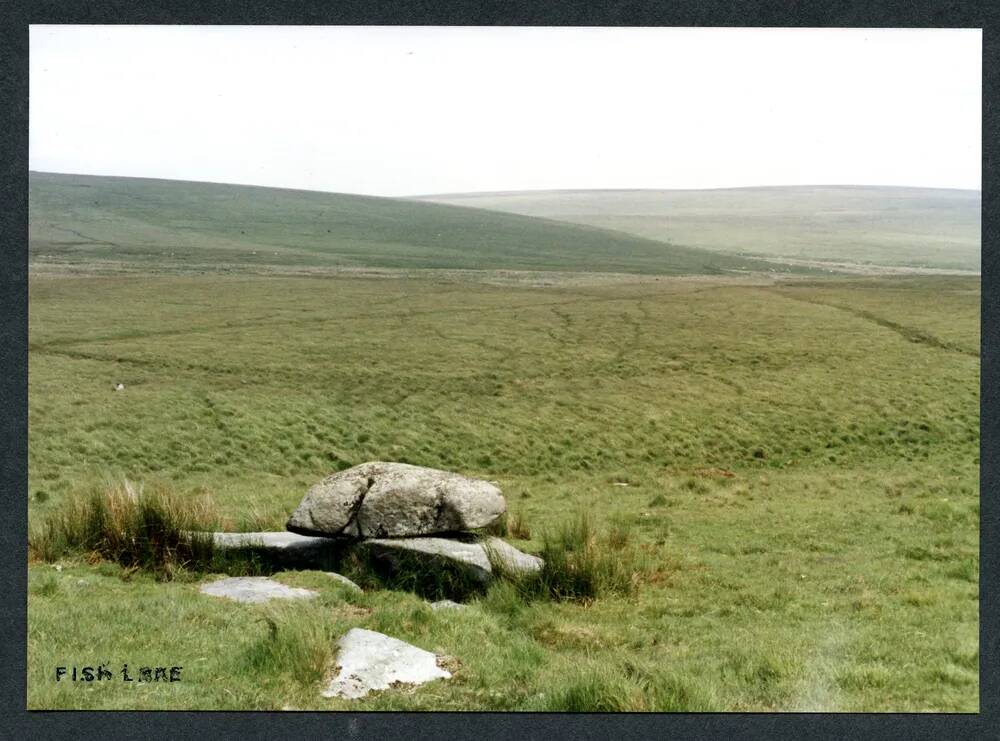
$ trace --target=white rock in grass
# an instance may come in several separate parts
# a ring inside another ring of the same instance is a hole
[[[447,599],[443,599],[432,603],[430,603],[430,608],[435,611],[442,610],[467,609],[467,605],[455,602]]]
[[[200,592],[213,596],[222,597],[245,603],[259,603],[268,601],[272,599],[302,599],[314,597],[318,594],[311,590],[287,586],[266,577],[228,577],[202,585]]]
[[[337,661],[339,671],[322,694],[325,697],[362,698],[371,691],[387,689],[395,683],[420,684],[440,678],[451,678],[450,672],[438,666],[435,654],[383,634],[359,628],[353,628],[338,641],[339,650]]]

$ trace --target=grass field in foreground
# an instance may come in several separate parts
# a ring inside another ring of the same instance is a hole
[[[677,244],[717,251],[810,261],[841,261],[850,263],[979,271],[981,263],[980,223],[981,195],[979,191],[922,188],[818,185],[814,186],[762,187],[695,190],[605,190],[478,193],[429,196],[418,200],[488,209],[593,226]]]
[[[200,595],[191,581],[154,582],[149,576],[82,559],[29,565],[28,705],[33,708],[976,711],[978,707],[978,378],[979,280],[951,278],[785,282],[675,278],[535,287],[449,281],[431,273],[421,279],[178,277],[37,277],[30,283],[29,521],[33,525],[104,478],[123,476],[213,501],[230,528],[279,528],[309,485],[333,470],[371,459],[401,460],[496,479],[531,535],[513,543],[531,552],[544,532],[585,511],[600,530],[625,533],[650,562],[635,595],[576,602],[523,602],[500,586],[462,612],[433,612],[415,595],[390,590],[351,595],[315,571],[279,574],[278,580],[320,590],[318,600],[285,605],[241,605]],[[319,697],[319,681],[333,658],[333,641],[352,625],[378,630],[449,657],[455,678],[350,702]],[[166,685],[54,682],[56,665],[183,665],[183,681]]]

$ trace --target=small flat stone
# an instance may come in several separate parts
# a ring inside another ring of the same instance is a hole
[[[435,611],[442,610],[467,609],[467,606],[447,599],[443,599],[429,604],[431,609]]]
[[[381,633],[353,627],[338,642],[339,651],[337,659],[338,674],[333,678],[322,696],[355,699],[363,697],[373,690],[384,690],[397,683],[420,684],[440,678],[451,678],[451,673],[438,666],[435,654]]]
[[[229,577],[201,585],[200,592],[213,596],[222,597],[245,603],[259,603],[268,601],[272,599],[302,599],[315,597],[317,593],[311,590],[287,586],[267,577]]]

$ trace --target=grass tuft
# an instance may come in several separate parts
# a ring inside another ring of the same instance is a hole
[[[531,531],[524,516],[519,512],[514,512],[508,516],[506,526],[506,535],[511,538],[516,539],[527,540],[531,540]]]
[[[540,575],[543,592],[556,599],[564,599],[588,601],[610,594],[627,596],[634,593],[643,569],[639,553],[627,546],[629,539],[627,526],[619,525],[601,540],[585,513],[564,526],[554,535],[545,534],[541,556],[545,563]]]
[[[588,516],[584,514],[563,524],[557,531],[544,533],[541,557],[545,562],[540,572],[528,575],[511,574],[503,561],[487,549],[493,569],[503,580],[516,584],[523,600],[547,599],[589,602],[606,595],[633,595],[646,569],[643,554],[631,546],[631,536],[627,525],[614,526],[602,539],[593,528]]]
[[[173,579],[178,569],[191,564],[211,562],[213,548],[209,538],[188,536],[189,531],[210,530],[216,519],[207,499],[182,498],[165,488],[155,487],[148,490],[125,479],[93,490],[88,495],[67,500],[61,508],[49,514],[44,523],[29,535],[29,554],[34,559],[51,562],[70,555],[81,556],[90,561],[106,560],[119,564],[126,570],[145,569],[153,572],[160,578]]]

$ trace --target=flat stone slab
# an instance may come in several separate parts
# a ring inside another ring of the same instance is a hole
[[[443,538],[418,537],[412,538],[374,539],[361,542],[360,546],[371,549],[374,555],[391,559],[394,552],[413,552],[444,560],[451,564],[464,568],[472,576],[482,582],[487,582],[494,576],[493,569],[487,549],[491,551],[496,559],[501,562],[504,568],[514,574],[525,574],[539,571],[543,565],[542,559],[520,551],[499,538],[488,538],[479,542],[465,542]]]
[[[450,672],[438,666],[435,654],[383,634],[359,628],[353,628],[338,641],[339,651],[337,659],[338,674],[333,678],[322,696],[355,699],[363,697],[371,691],[386,689],[397,683],[420,684],[441,678],[451,678]]]
[[[282,565],[303,567],[320,566],[329,562],[340,544],[331,538],[302,535],[286,531],[272,531],[270,532],[224,532],[204,533],[211,536],[215,549],[222,551],[228,550],[251,549],[258,551]]]
[[[269,550],[290,552],[324,548],[330,546],[330,538],[302,535],[286,531],[272,531],[270,532],[218,532],[212,533],[213,542],[216,548],[231,549],[253,547],[261,547]]]
[[[290,587],[266,577],[229,577],[201,585],[201,593],[245,603],[259,603],[266,602],[272,599],[305,599],[314,597],[318,594],[311,590],[300,588]]]
[[[285,531],[272,531],[268,532],[218,532],[212,533],[213,542],[216,547],[223,548],[237,548],[258,546],[278,550],[293,550],[306,547],[328,544],[329,540],[325,538],[305,536]]]
[[[452,601],[453,600],[444,599],[429,604],[430,608],[435,611],[444,610],[465,609],[469,606],[463,604]]]

